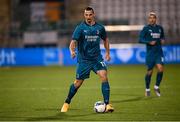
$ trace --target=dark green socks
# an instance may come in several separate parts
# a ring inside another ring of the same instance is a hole
[[[102,89],[101,87],[102,91],[102,92],[105,104],[109,104],[110,88],[109,83],[108,81],[104,81],[106,82],[102,82]]]
[[[76,89],[73,83],[70,87],[68,95],[66,100],[64,101],[69,104],[70,104],[71,100],[76,93],[77,91],[77,87]]]
[[[159,86],[162,80],[163,74],[163,72],[158,72],[156,78],[156,86]]]

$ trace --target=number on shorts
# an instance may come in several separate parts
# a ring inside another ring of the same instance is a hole
[[[164,62],[164,58],[162,57],[161,56],[161,61]]]
[[[106,66],[105,62],[100,62],[103,67],[105,67]]]

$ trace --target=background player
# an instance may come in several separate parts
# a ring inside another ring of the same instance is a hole
[[[146,89],[145,96],[150,96],[150,86],[151,78],[153,71],[154,66],[156,66],[158,71],[157,74],[156,79],[156,83],[154,87],[155,92],[157,96],[160,96],[160,91],[159,87],[163,76],[163,67],[164,61],[162,48],[161,46],[164,42],[164,33],[163,28],[159,25],[156,24],[157,17],[155,12],[150,12],[148,18],[148,20],[149,24],[145,26],[144,27],[142,31],[140,33],[140,37],[139,42],[141,43],[145,43],[146,45],[146,58],[147,72],[145,76],[145,81]]]
[[[75,59],[76,54],[75,50],[76,46],[78,51],[77,54],[77,62],[76,79],[72,85],[70,87],[68,95],[61,109],[61,112],[66,112],[68,111],[71,100],[76,93],[78,89],[82,84],[86,78],[89,78],[90,72],[92,70],[99,76],[102,82],[102,92],[105,104],[106,104],[106,112],[110,112],[114,111],[114,109],[111,104],[109,104],[110,89],[107,74],[106,64],[104,63],[100,50],[100,41],[103,40],[104,46],[106,50],[105,58],[108,62],[110,60],[109,45],[109,44],[104,26],[103,26],[99,24],[95,21],[95,15],[94,11],[91,7],[87,7],[84,11],[84,15],[85,21],[79,24],[76,28],[72,36],[72,40],[70,44],[70,49],[71,57]]]

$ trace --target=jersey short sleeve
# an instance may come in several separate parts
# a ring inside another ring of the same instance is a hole
[[[149,43],[149,41],[146,36],[148,31],[148,27],[146,26],[145,25],[141,31],[140,30],[139,39],[139,43]]]
[[[81,33],[81,29],[79,24],[75,29],[72,35],[72,40],[74,40],[78,41],[80,39]]]
[[[160,38],[162,39],[165,39],[164,32],[164,31],[163,27],[159,27],[161,28],[161,33],[160,36],[161,34]]]
[[[102,27],[101,34],[101,38],[102,40],[106,40],[107,36],[107,35],[106,31],[104,27]]]

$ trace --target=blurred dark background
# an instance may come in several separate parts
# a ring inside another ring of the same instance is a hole
[[[161,24],[164,28],[166,36],[166,44],[180,44],[180,0],[105,0],[107,1],[101,0],[0,0],[0,47],[3,48],[16,47],[14,48],[35,47],[67,47],[71,39],[71,35],[76,25],[83,20],[83,9],[87,6],[91,6],[95,9],[96,15],[96,19],[101,23],[105,25],[142,25],[147,24],[147,13],[151,11],[155,11],[158,16],[158,24]],[[108,32],[109,39],[111,44],[131,43],[133,44],[138,43],[138,36],[140,28],[136,30],[122,31],[118,30],[113,32],[109,31]]]

